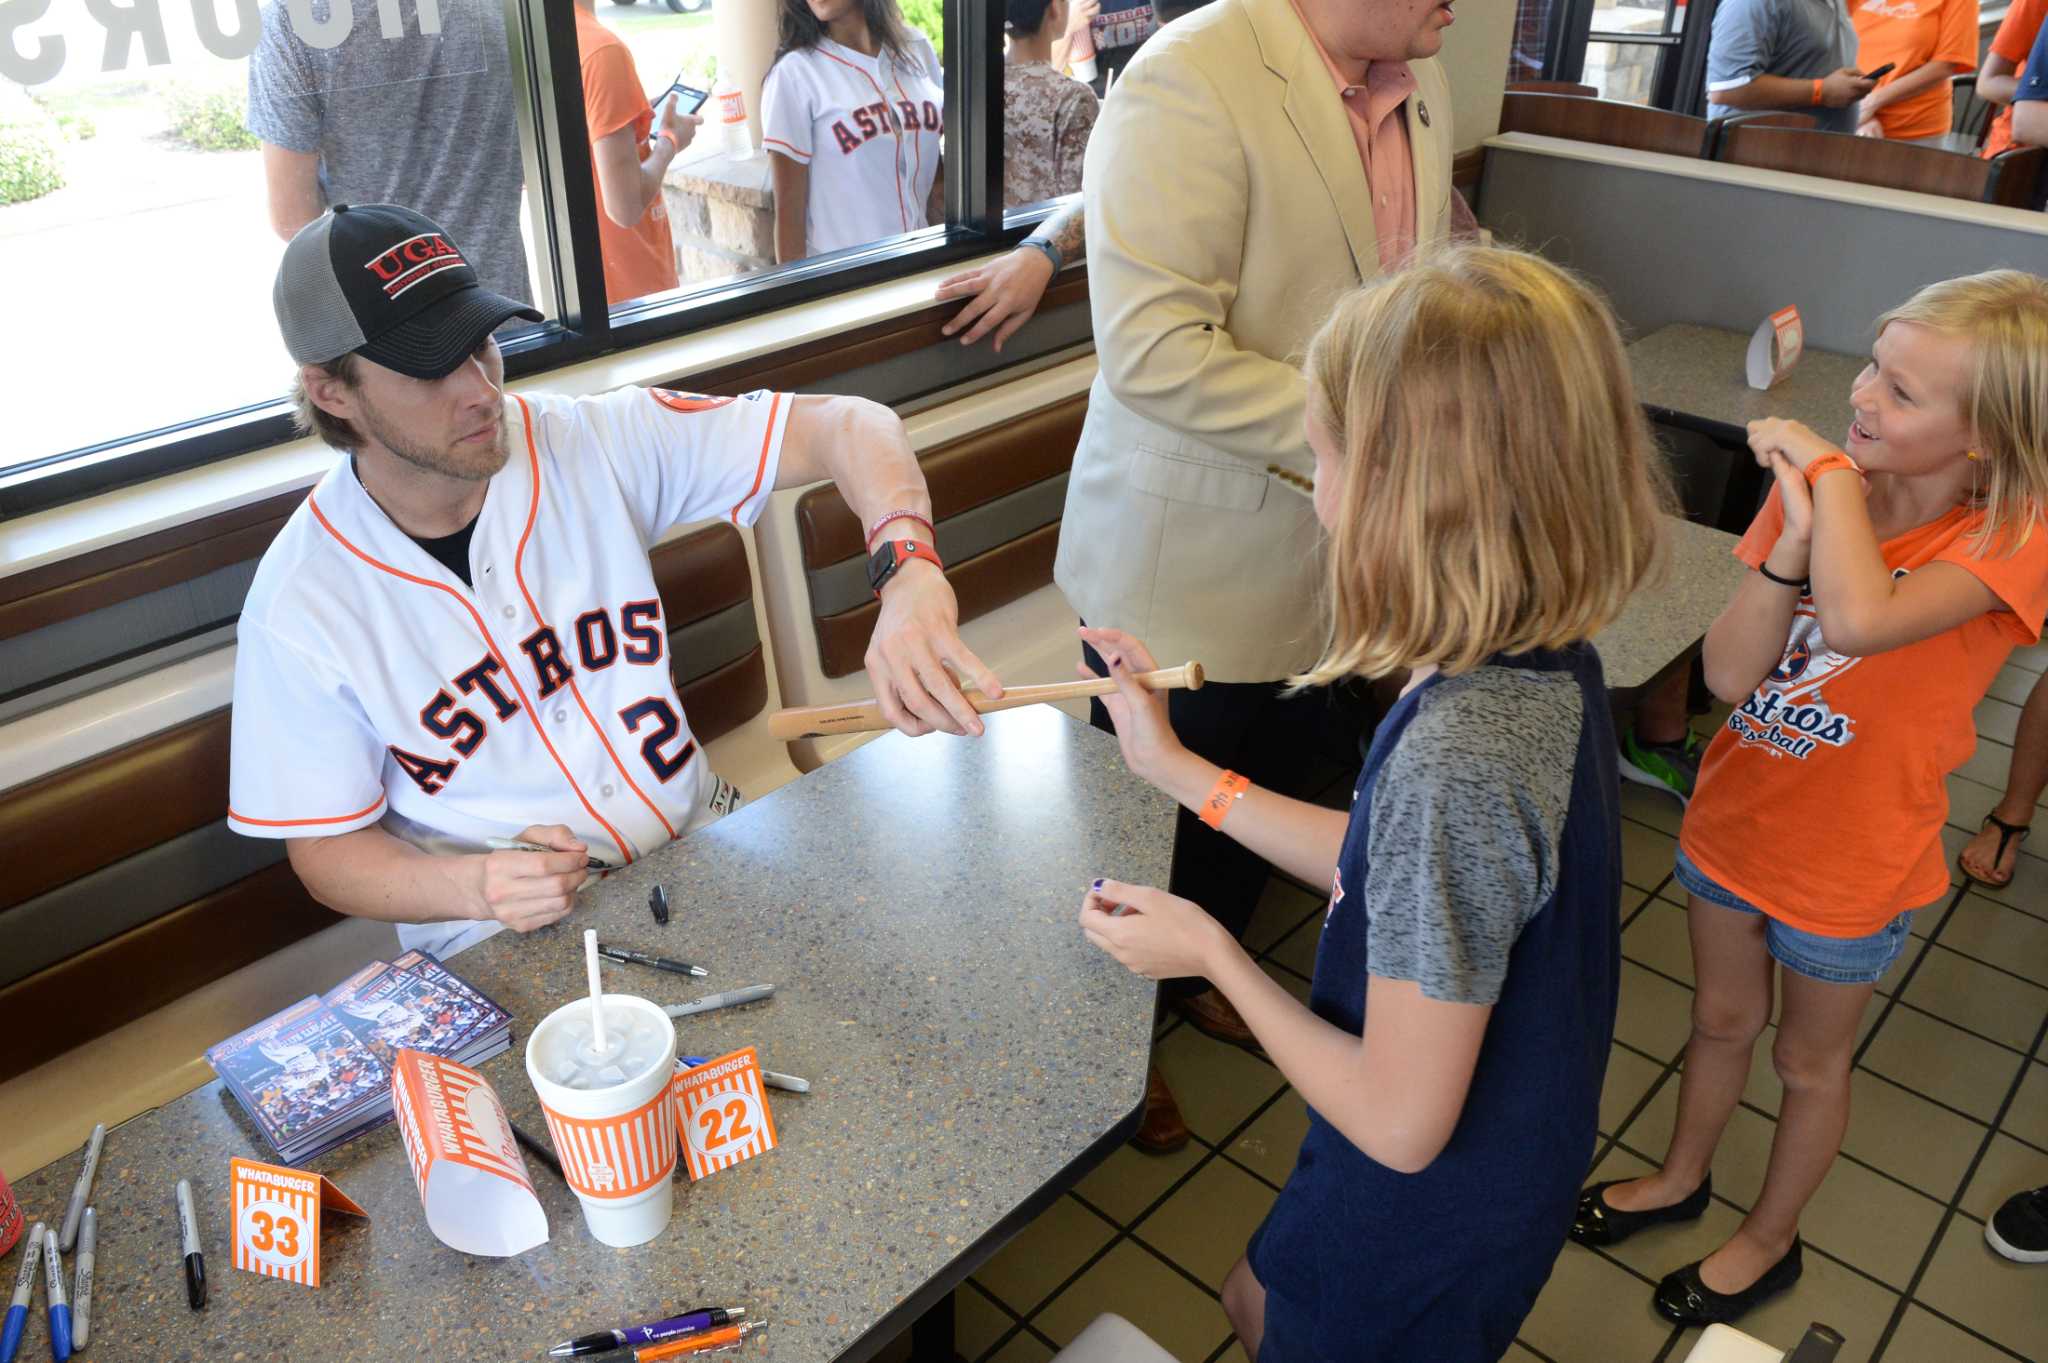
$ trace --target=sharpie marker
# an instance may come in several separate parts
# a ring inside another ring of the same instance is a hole
[[[86,1147],[82,1166],[63,1221],[59,1241],[60,1248],[67,1254],[74,1249],[84,1208],[88,1201],[106,1134],[105,1124],[97,1124],[93,1130]]]
[[[659,1361],[736,1347],[749,1335],[765,1326],[766,1322],[744,1322],[719,1329],[689,1335],[633,1350],[634,1363],[659,1363]]]
[[[627,1347],[656,1343],[714,1329],[746,1317],[746,1307],[734,1308],[702,1308],[650,1324],[588,1334],[552,1347],[549,1352],[552,1357],[575,1357]]]
[[[807,1093],[812,1090],[809,1081],[795,1076],[762,1070],[762,1079],[765,1086],[795,1093]],[[679,1057],[677,1064],[678,1069],[694,1068],[708,1063],[708,1057]]]
[[[177,1183],[175,1193],[180,1225],[184,1267],[190,1308],[194,1310],[204,1309],[207,1301],[207,1286],[204,1261],[189,1181],[181,1178]]]
[[[534,843],[497,837],[485,838],[485,845],[492,850],[511,850],[550,853],[559,850]],[[595,858],[585,857],[588,870],[607,871],[615,869],[611,864]]]
[[[46,1228],[43,1222],[36,1222],[23,1243],[22,1259],[18,1269],[17,1280],[4,1323],[0,1328],[0,1363],[12,1363],[17,1354],[29,1311],[35,1274],[39,1265]]]
[[[74,1286],[72,1296],[71,1323],[73,1352],[82,1352],[88,1343],[90,1328],[90,1311],[96,1251],[96,1216],[93,1208],[87,1207],[84,1212],[77,1242],[78,1249],[74,1264]]]
[[[52,1358],[58,1363],[67,1363],[72,1351],[71,1316],[62,1270],[56,1231],[46,1229],[44,1249],[45,1283]]]
[[[775,991],[776,985],[762,984],[710,995],[689,1003],[664,1006],[664,1010],[671,1018],[689,1016],[768,999]]]

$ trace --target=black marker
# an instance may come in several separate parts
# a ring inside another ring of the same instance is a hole
[[[207,1301],[207,1288],[204,1262],[189,1181],[181,1178],[176,1185],[175,1195],[179,1218],[189,1305],[194,1310],[204,1309]]]
[[[706,977],[709,971],[700,966],[663,957],[651,955],[630,949],[602,946],[597,947],[599,956],[615,962],[636,964],[671,973],[695,977]]]
[[[666,926],[670,923],[670,910],[668,900],[663,887],[657,884],[649,891],[649,909],[657,925]]]

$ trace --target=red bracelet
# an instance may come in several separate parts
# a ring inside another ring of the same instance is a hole
[[[912,510],[900,509],[886,513],[871,524],[865,535],[865,549],[871,553],[879,533],[891,522],[899,519],[909,519],[925,527],[927,539],[935,543],[936,539],[935,526],[930,519]]]
[[[1201,820],[1211,828],[1220,831],[1223,821],[1252,785],[1248,779],[1232,771],[1224,770],[1197,812]]]

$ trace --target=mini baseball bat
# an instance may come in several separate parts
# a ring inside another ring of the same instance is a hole
[[[891,728],[876,700],[777,710],[768,719],[771,737],[783,740],[875,731]],[[978,713],[1108,694],[1117,690],[1114,678],[1102,677],[1091,680],[1020,686],[1007,689],[1001,697],[993,700],[971,689],[963,693]],[[1204,679],[1201,663],[1191,661],[1181,666],[1136,674],[1135,681],[1151,690],[1200,689]]]

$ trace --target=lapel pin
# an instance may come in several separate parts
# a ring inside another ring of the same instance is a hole
[[[1430,126],[1430,116],[1425,101],[1418,99],[1417,104],[1417,113],[1421,123],[1426,128]]]

